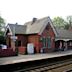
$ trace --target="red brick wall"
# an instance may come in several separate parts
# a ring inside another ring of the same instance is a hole
[[[46,37],[51,36],[49,37],[54,37],[55,35],[53,31],[53,30],[50,25],[46,25],[48,26],[48,29],[45,28],[45,29],[42,34],[41,36],[45,36]]]
[[[51,48],[48,49],[47,47],[46,51],[49,52],[50,52],[54,50],[55,46],[55,44],[54,39],[55,35],[53,31],[53,30],[50,25],[47,25],[47,26],[43,32],[41,36],[42,37],[49,37],[50,35],[51,41]]]
[[[39,53],[41,48],[42,48],[42,43],[40,41],[40,37],[46,37],[50,36],[51,38],[51,48],[47,49],[49,48],[46,48],[46,52],[50,52],[54,50],[55,46],[55,44],[54,39],[55,35],[53,31],[53,30],[49,24],[45,29],[41,35],[36,34],[32,34],[27,36],[23,35],[17,35],[19,41],[20,39],[22,42],[21,46],[26,47],[27,45],[27,43],[33,43],[34,45],[34,46],[36,53]],[[20,51],[22,51],[21,49]],[[26,51],[25,49],[24,51]]]
[[[45,28],[45,29],[41,35],[36,34],[34,35],[29,35],[28,38],[28,43],[33,43],[35,47],[36,51],[36,53],[39,53],[41,48],[42,48],[42,44],[40,40],[40,37],[46,37],[50,36],[51,38],[51,48],[48,49],[47,47],[45,52],[50,52],[54,50],[55,46],[55,44],[54,39],[55,35],[53,31],[53,30],[50,25],[46,26],[49,28]]]
[[[40,50],[39,45],[39,37],[36,33],[36,35],[29,35],[28,38],[28,43],[33,43],[35,48],[36,53],[39,53]]]
[[[26,50],[27,44],[28,39],[26,35],[22,35],[20,34],[15,36],[19,37],[17,38],[17,42],[19,39],[21,42],[21,46],[18,47],[18,50],[20,54],[26,54]]]
[[[26,35],[22,35],[20,34],[15,36],[19,37],[16,39],[21,41],[21,46],[27,46],[27,36]]]
[[[5,49],[0,49],[0,57],[3,57],[14,56],[16,55],[16,52],[12,50],[14,49],[9,48]]]

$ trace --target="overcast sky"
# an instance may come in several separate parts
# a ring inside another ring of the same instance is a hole
[[[14,23],[18,22],[19,24],[23,24],[28,21],[32,20],[33,17],[40,18],[47,16],[50,16],[52,18],[56,16],[61,16],[65,18],[66,16],[71,15],[72,15],[72,0],[0,0],[0,14],[6,21],[6,23]]]

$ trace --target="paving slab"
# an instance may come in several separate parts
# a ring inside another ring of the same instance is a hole
[[[10,57],[6,57],[0,58],[0,65],[12,64],[22,62],[26,62],[31,61],[44,59],[57,57],[69,55],[72,55],[72,50],[67,50],[69,51],[62,51],[50,53],[46,53],[36,54],[25,55],[21,55]]]

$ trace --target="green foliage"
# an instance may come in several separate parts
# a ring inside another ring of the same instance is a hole
[[[0,27],[4,26],[5,24],[4,20],[0,15]]]
[[[68,25],[69,23],[71,26],[72,22],[72,16],[67,16]]]
[[[65,29],[70,29],[68,28],[72,26],[72,16],[67,16],[66,20],[67,18],[67,24],[65,25]]]
[[[65,29],[67,29],[68,30],[70,26],[69,24],[66,24],[64,28]]]
[[[6,38],[4,36],[0,36],[0,44],[6,44]]]
[[[0,31],[0,36],[3,36],[4,35],[4,31]]]
[[[70,26],[72,26],[72,16],[67,16],[65,21],[62,17],[55,17],[53,20],[54,26],[56,27],[65,29],[69,29]]]
[[[3,35],[4,33],[5,32],[1,30],[4,29],[5,23],[4,19],[0,16],[0,35]]]
[[[59,28],[64,28],[67,23],[62,17],[55,17],[53,20],[54,26],[58,27]]]

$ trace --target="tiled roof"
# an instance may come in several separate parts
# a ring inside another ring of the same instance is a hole
[[[25,34],[26,32],[26,25],[20,25],[12,24],[8,24],[13,34],[14,32],[15,31],[15,34]],[[15,30],[14,30],[14,29],[15,29]]]
[[[14,30],[14,26],[15,28],[15,33],[18,34],[34,34],[39,33],[39,34],[43,32],[44,29],[48,23],[49,21],[50,23],[50,18],[48,17],[44,17],[44,18],[36,20],[35,22],[31,21],[24,24],[25,25],[20,25],[8,24],[13,34]]]
[[[41,19],[36,19],[36,21],[34,23],[33,21],[27,22],[23,25],[9,24],[8,24],[13,34],[14,30],[14,26],[15,28],[15,34],[31,34],[42,33],[44,29],[48,23],[49,21],[51,25],[51,26],[56,36],[54,37],[59,38],[72,39],[72,31],[61,29],[54,27],[52,22],[49,17],[45,17]],[[55,33],[55,32],[56,32],[57,33]]]
[[[39,33],[42,29],[42,28],[46,26],[48,22],[48,17],[46,17],[44,18],[36,20],[34,23],[31,21],[24,24],[28,26],[27,27],[26,34],[30,34]]]
[[[57,34],[56,38],[59,38],[64,39],[62,38],[67,39],[72,39],[72,31],[67,30],[63,29],[55,28],[57,32]]]

